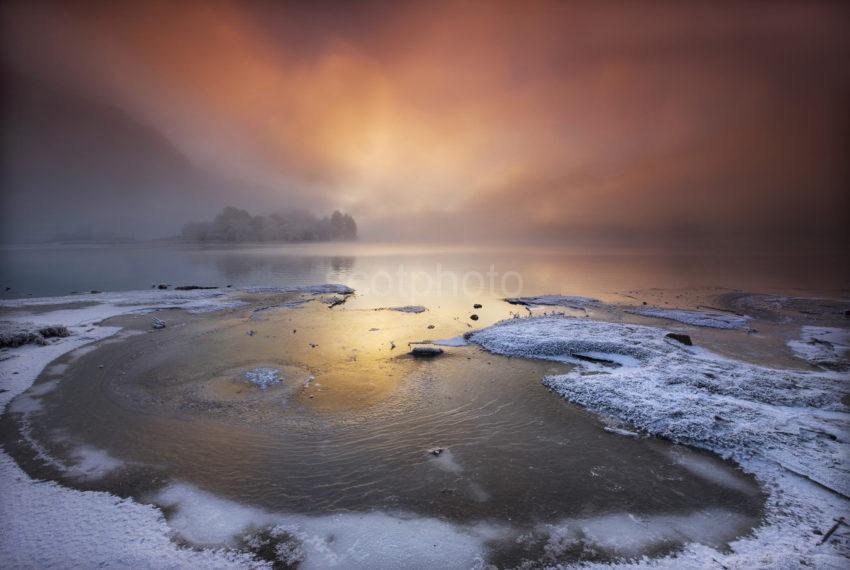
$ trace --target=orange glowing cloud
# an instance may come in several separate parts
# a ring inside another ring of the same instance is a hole
[[[247,2],[155,2],[139,4],[91,3],[78,8],[20,4],[12,10],[16,24],[5,50],[31,68],[62,77],[129,110],[161,130],[200,167],[255,184],[269,205],[296,200],[318,208],[339,207],[354,213],[368,234],[415,238],[441,233],[466,236],[520,234],[539,238],[653,230],[676,231],[683,225],[694,231],[777,231],[796,220],[800,208],[815,208],[822,223],[836,227],[847,221],[835,205],[846,204],[847,172],[837,164],[848,124],[835,122],[850,84],[845,62],[850,48],[834,6],[671,4],[667,3],[412,3],[401,7],[377,2],[351,9],[318,4],[311,8]]]

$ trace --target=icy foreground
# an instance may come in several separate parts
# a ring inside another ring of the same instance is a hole
[[[813,530],[831,526],[834,517],[845,515],[850,507],[850,471],[848,465],[850,414],[841,399],[848,389],[848,375],[776,370],[727,359],[696,347],[687,347],[665,337],[666,331],[652,327],[601,322],[563,316],[548,316],[503,321],[470,336],[470,340],[492,352],[504,355],[572,362],[577,366],[568,373],[543,379],[547,386],[570,401],[629,423],[644,432],[710,450],[733,460],[758,477],[769,492],[767,522],[753,537],[735,542],[732,554],[706,553],[704,547],[693,547],[675,562],[678,566],[714,558],[728,566],[797,567],[801,560],[826,567],[844,565],[850,553],[842,540],[818,547]],[[607,366],[586,360],[590,358],[614,364]]]
[[[625,419],[640,428],[733,457],[759,477],[770,493],[767,522],[754,537],[734,542],[732,554],[714,550],[712,532],[728,523],[729,512],[637,517],[623,512],[589,519],[565,520],[541,530],[555,552],[582,543],[632,557],[674,537],[707,543],[691,545],[679,557],[639,561],[636,565],[678,568],[713,567],[713,559],[728,567],[799,567],[801,561],[820,567],[844,567],[848,552],[834,542],[819,547],[811,529],[826,530],[834,517],[847,513],[849,501],[779,466],[799,471],[817,465],[805,475],[840,490],[846,478],[846,410],[836,398],[843,378],[836,374],[805,374],[770,370],[727,360],[662,339],[665,331],[648,327],[617,325],[577,319],[551,317],[508,321],[475,334],[472,340],[498,353],[576,362],[576,371],[545,380],[554,390],[586,406]],[[266,540],[262,536],[245,534],[260,528],[281,542],[273,547],[280,561],[301,562],[301,568],[386,568],[409,567],[482,568],[488,541],[511,537],[511,529],[482,524],[462,526],[402,513],[369,513],[311,517],[295,514],[270,513],[224,500],[177,481],[150,499],[151,503],[170,507],[174,515],[167,523],[157,508],[104,493],[77,491],[54,483],[32,481],[7,454],[0,452],[0,560],[3,567],[238,568],[270,566],[251,555],[233,550],[242,536],[249,543]],[[23,314],[8,319],[33,326],[63,322],[72,334],[44,345],[15,348],[0,366],[0,410],[30,385],[48,364],[66,352],[90,350],[90,344],[121,332],[116,328],[96,325],[102,318],[170,306],[204,312],[243,306],[237,290],[177,292],[156,291],[0,302],[24,310],[27,306],[86,302],[85,306],[67,306],[39,314]],[[210,548],[196,549],[178,547],[175,536]],[[620,364],[619,368],[579,359],[577,355]],[[310,293],[326,294],[321,286]]]

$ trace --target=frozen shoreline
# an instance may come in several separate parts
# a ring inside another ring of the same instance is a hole
[[[850,509],[850,467],[848,463],[850,414],[842,401],[848,382],[848,376],[830,372],[812,373],[769,369],[720,357],[697,347],[687,347],[664,337],[667,331],[653,327],[603,322],[565,316],[544,316],[506,320],[472,334],[469,339],[491,352],[511,356],[572,362],[577,367],[566,374],[547,377],[543,382],[557,394],[584,407],[628,423],[643,432],[702,448],[732,459],[758,478],[768,493],[766,522],[749,537],[732,543],[732,553],[723,553],[693,544],[677,557],[642,562],[636,566],[700,567],[711,559],[727,567],[795,567],[804,561],[819,567],[841,567],[850,555],[845,527],[840,538],[820,547],[814,529],[825,530]],[[617,368],[603,367],[579,357],[590,354],[622,365]]]
[[[361,527],[377,528],[393,537],[389,549],[409,549],[408,557],[389,560],[390,564],[409,564],[418,558],[432,564],[479,568],[486,541],[502,535],[504,529],[490,527],[462,528],[432,519],[381,513],[343,517],[305,517],[265,513],[217,498],[185,484],[171,484],[154,500],[160,504],[180,503],[178,515],[167,523],[157,508],[104,493],[78,491],[50,482],[37,482],[30,479],[5,452],[0,452],[0,556],[13,567],[36,561],[42,567],[93,566],[103,562],[122,567],[261,567],[265,565],[247,554],[227,549],[193,550],[179,547],[170,539],[175,532],[216,545],[251,525],[264,523],[280,525],[299,538],[306,557],[304,567],[382,567],[360,540],[369,540],[371,533],[357,537]],[[833,517],[848,512],[848,502],[776,465],[776,458],[741,452],[737,446],[752,433],[730,425],[728,440],[697,429],[701,426],[689,424],[684,442],[732,457],[757,476],[769,493],[767,522],[750,537],[734,543],[731,555],[694,543],[677,556],[630,563],[625,566],[704,567],[712,558],[728,566],[791,567],[790,561],[804,559],[822,567],[841,567],[848,552],[831,544],[818,547],[812,528],[827,529]],[[612,373],[623,375],[667,365],[671,354],[681,371],[712,372],[745,365],[655,338],[662,329],[562,317],[541,317],[506,321],[474,334],[472,340],[491,350],[505,354],[562,360],[571,352],[606,357],[622,365]],[[10,316],[7,320],[37,324],[66,324],[73,334],[43,347],[28,346],[15,349],[15,357],[0,363],[0,380],[8,392],[0,393],[0,410],[31,385],[45,366],[63,354],[119,333],[119,328],[93,325],[112,316],[167,307],[206,312],[243,306],[236,294],[255,290],[184,291],[154,291],[3,301],[0,306],[19,307],[85,302],[93,305],[32,315]],[[667,384],[657,378],[608,398],[611,381],[604,382],[600,373],[581,377],[586,391],[579,393],[573,372],[546,380],[551,389],[587,407],[631,422],[648,433],[680,438],[663,415],[665,405],[673,406],[691,390],[704,389],[699,383]],[[830,422],[833,431],[846,427],[846,410],[835,408],[834,392],[805,381],[806,402],[829,413],[802,427],[823,429]],[[692,522],[630,519],[625,512],[610,519],[637,541],[655,540],[670,528],[677,533]],[[742,399],[756,411],[768,411],[785,392],[772,392],[759,376],[756,395],[743,381],[715,397],[731,405]],[[552,536],[566,540],[576,532],[604,535],[600,520],[566,521],[549,530]],[[822,449],[835,449],[834,442],[806,447],[805,461],[827,458]],[[645,417],[626,413],[637,389],[643,392]],[[432,538],[448,547],[438,555],[418,546]],[[326,532],[347,533],[333,549],[321,539]],[[599,372],[598,365],[575,359],[580,371]],[[840,376],[826,374],[794,376],[794,380],[825,376],[837,382]],[[657,389],[672,390],[676,391],[673,400],[663,398]],[[322,286],[301,291],[321,295],[330,290]],[[735,422],[731,407],[722,411],[724,421]],[[221,532],[204,536],[197,533],[209,526]],[[782,419],[793,428],[798,418],[790,414]],[[590,331],[593,339],[606,338],[603,344],[586,342]],[[584,329],[560,325],[578,321]],[[707,527],[695,527],[694,539]],[[808,407],[800,415],[807,419]]]

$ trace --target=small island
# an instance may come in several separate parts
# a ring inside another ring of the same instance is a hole
[[[309,212],[298,210],[291,210],[265,215],[251,215],[248,211],[233,207],[226,207],[212,221],[190,222],[183,227],[180,239],[190,242],[230,242],[234,243],[253,242],[303,242],[326,241],[354,241],[357,237],[357,224],[350,215],[335,211],[330,215],[320,218]]]

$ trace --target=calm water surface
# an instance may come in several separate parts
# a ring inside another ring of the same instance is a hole
[[[850,269],[840,255],[738,255],[732,252],[722,255],[675,255],[656,253],[619,253],[607,251],[570,251],[540,248],[490,248],[343,243],[323,244],[237,246],[140,245],[102,246],[0,247],[0,293],[6,297],[67,295],[72,292],[137,290],[149,288],[154,284],[226,286],[273,285],[283,286],[332,282],[349,284],[360,292],[419,303],[435,295],[449,299],[463,292],[499,296],[517,294],[558,293],[596,295],[648,288],[728,287],[757,291],[847,291],[850,286]]]

